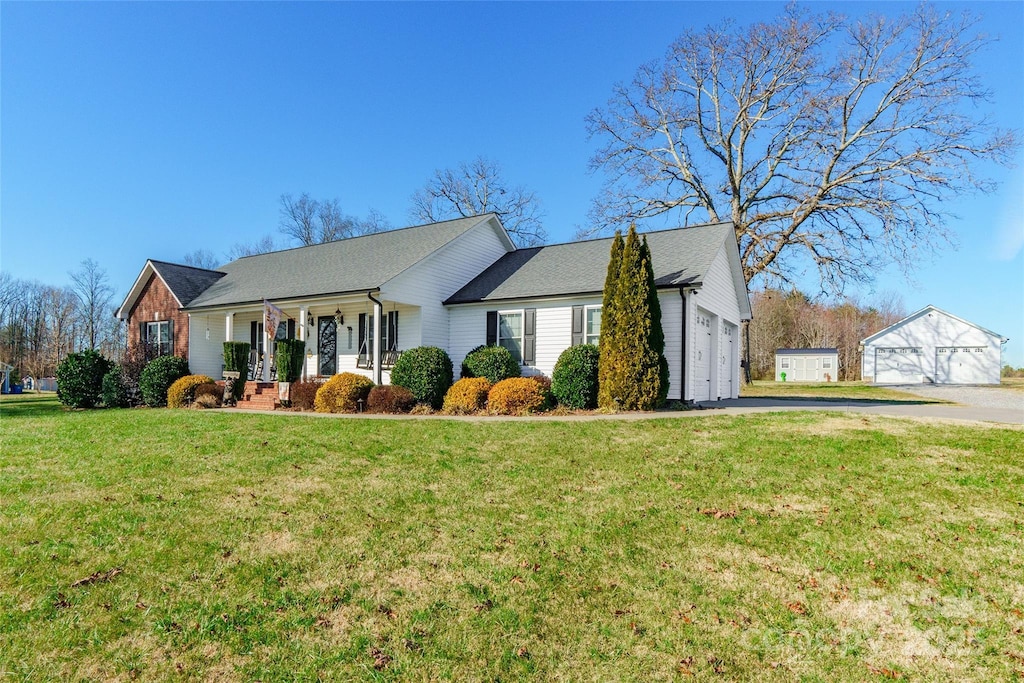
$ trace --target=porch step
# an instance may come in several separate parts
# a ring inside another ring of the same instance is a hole
[[[236,407],[247,409],[274,411],[280,406],[278,387],[277,382],[267,382],[247,381],[242,397],[237,403]]]

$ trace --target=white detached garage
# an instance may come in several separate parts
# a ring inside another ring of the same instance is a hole
[[[879,384],[902,384],[925,383],[948,384],[999,384],[1000,378],[1002,345],[1009,339],[930,305],[861,341],[863,350],[862,379]]]

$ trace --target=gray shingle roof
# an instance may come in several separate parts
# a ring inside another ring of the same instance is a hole
[[[222,267],[226,275],[190,303],[190,309],[258,302],[336,294],[376,289],[427,256],[491,216],[487,214],[351,238],[329,243],[298,248],[241,258]]]
[[[518,250],[505,255],[444,302],[450,304],[597,293],[603,290],[610,253],[612,238],[607,238]],[[652,255],[656,286],[666,287],[700,283],[727,238],[735,244],[734,228],[727,222],[645,233]]]
[[[206,289],[225,276],[224,272],[216,271],[159,261],[150,260],[151,264],[183,307],[187,306]]]
[[[775,353],[777,355],[796,355],[819,354],[838,354],[838,348],[778,348]]]

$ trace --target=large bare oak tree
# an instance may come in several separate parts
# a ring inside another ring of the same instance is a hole
[[[642,66],[631,83],[617,86],[608,104],[587,116],[588,131],[603,144],[591,162],[609,178],[591,214],[591,234],[666,214],[681,222],[732,220],[736,228],[746,280],[786,281],[810,267],[818,273],[823,291],[837,293],[847,284],[870,280],[877,269],[894,261],[909,269],[920,257],[951,240],[944,224],[944,201],[972,191],[992,189],[984,171],[986,162],[1008,163],[1019,143],[1014,133],[997,129],[979,107],[987,98],[971,60],[989,39],[976,33],[974,16],[945,14],[923,4],[913,12],[895,18],[876,15],[854,20],[831,14],[813,14],[791,5],[778,19],[741,28],[731,23],[682,34],[663,59]]]
[[[437,221],[483,214],[492,212],[497,214],[512,240],[519,248],[543,244],[547,237],[542,221],[543,215],[540,203],[534,192],[522,186],[511,186],[505,181],[499,164],[484,157],[478,157],[471,162],[460,164],[457,169],[436,170],[432,178],[412,196],[410,214],[414,220]]]

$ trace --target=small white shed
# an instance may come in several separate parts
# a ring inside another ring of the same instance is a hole
[[[1002,345],[1009,339],[930,305],[863,340],[862,379],[879,384],[905,384],[924,383],[947,384],[1000,384],[1000,378]]]
[[[775,381],[791,381],[832,382],[837,381],[838,373],[838,348],[782,348],[775,351]]]

